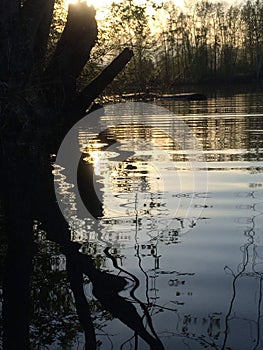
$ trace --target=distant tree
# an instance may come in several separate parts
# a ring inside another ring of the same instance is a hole
[[[121,93],[121,89],[132,92],[154,89],[161,91],[169,91],[180,84],[201,82],[206,83],[214,81],[234,81],[241,78],[251,80],[254,76],[258,81],[262,75],[262,2],[254,0],[238,5],[230,5],[220,1],[215,3],[208,0],[200,0],[186,3],[184,8],[177,5],[172,1],[166,1],[158,6],[148,1],[144,4],[139,4],[131,0],[124,0],[120,2],[113,2],[107,10],[111,13],[99,22],[99,31],[98,40],[100,44],[94,53],[86,72],[87,77],[106,64],[116,52],[128,44],[134,50],[134,58],[105,93]]]
[[[244,23],[245,35],[244,41],[245,53],[246,59],[249,67],[251,67],[251,72],[258,81],[262,73],[263,53],[263,34],[262,30],[263,26],[263,5],[262,1],[257,0],[253,1],[248,0],[245,4],[242,9],[242,19]]]
[[[132,89],[134,91],[145,91],[149,84],[151,78],[153,66],[152,57],[152,50],[155,42],[154,37],[151,33],[149,23],[150,19],[147,8],[151,5],[150,0],[143,4],[139,4],[132,0],[124,0],[120,2],[113,2],[109,8],[109,19],[102,24],[103,33],[108,39],[106,43],[108,56],[113,54],[128,45],[134,51],[134,56],[130,63],[122,73],[118,77],[116,81],[112,86],[117,93],[121,86],[128,90]]]
[[[241,43],[241,39],[242,33],[241,31],[240,8],[236,6],[232,5],[227,10],[225,14],[224,21],[221,34],[222,40],[222,49],[220,61],[221,61],[220,66],[220,71],[224,78],[230,79],[238,73],[239,69],[238,64],[239,54],[239,50]]]

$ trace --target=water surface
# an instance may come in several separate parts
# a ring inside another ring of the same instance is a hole
[[[263,127],[263,94],[238,94],[228,97],[210,98],[206,101],[181,102],[175,101],[155,101],[154,105],[166,108],[159,114],[147,115],[147,123],[140,113],[131,116],[127,107],[116,120],[116,106],[108,107],[101,118],[103,137],[82,128],[78,129],[79,145],[82,155],[79,165],[79,190],[81,198],[96,219],[85,216],[85,212],[78,205],[73,186],[64,170],[57,164],[55,168],[56,180],[68,220],[71,224],[72,240],[82,243],[82,252],[91,255],[100,269],[126,278],[129,286],[119,294],[134,305],[148,331],[153,332],[145,313],[146,308],[156,333],[166,349],[235,349],[244,350],[261,349],[263,345],[262,300],[263,260],[263,185],[262,181]],[[73,349],[83,349],[84,339],[77,323],[72,296],[66,296],[65,257],[49,245],[50,256],[46,253],[46,274],[53,279],[57,287],[49,285],[49,295],[54,327],[50,334],[48,349],[59,349],[64,341]],[[128,327],[104,310],[93,296],[91,283],[87,279],[85,287],[86,296],[92,307],[99,349],[136,349],[144,350],[151,348]],[[67,323],[58,309],[64,309],[66,304],[69,319]],[[44,323],[43,308],[39,303],[36,308]],[[31,328],[37,338],[38,329],[35,323]],[[69,330],[72,323],[75,328],[71,335]],[[103,250],[110,247],[108,256]]]

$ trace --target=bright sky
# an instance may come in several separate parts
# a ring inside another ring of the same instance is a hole
[[[100,9],[99,8],[109,4],[113,1],[109,0],[83,0],[85,1],[89,4],[94,6],[96,9]],[[65,0],[66,5],[68,5],[70,3],[76,3],[80,0]]]
[[[81,1],[86,1],[88,4],[93,5],[98,11],[101,7],[109,5],[114,1],[117,2],[122,0],[83,0]],[[174,0],[177,5],[182,6],[183,6],[184,2],[184,0]],[[70,3],[76,3],[80,0],[65,0],[66,5],[68,5]],[[144,3],[144,0],[138,0],[134,2],[143,3]],[[155,3],[159,3],[163,1],[161,0],[156,0]]]
[[[106,7],[107,6],[114,2],[120,2],[124,0],[80,0],[82,2],[86,1],[88,5],[93,5],[96,10],[96,19],[99,21],[103,21],[108,15],[108,11]],[[167,18],[167,13],[165,13],[159,12],[159,15],[155,16],[156,22],[155,20],[155,24],[158,23],[165,23],[165,22]],[[184,8],[185,0],[173,0],[178,7]],[[79,0],[64,0],[65,4],[66,9],[70,3],[77,3]],[[134,3],[142,4],[146,2],[145,0],[133,0],[136,2]],[[152,13],[153,9],[149,8],[148,14],[151,16],[156,14]],[[161,3],[166,1],[164,0],[156,0],[154,1],[156,4]],[[155,25],[151,26],[151,21],[150,23],[149,23],[152,28],[151,28],[154,32],[155,28]],[[197,1],[195,0],[186,0],[188,2]]]

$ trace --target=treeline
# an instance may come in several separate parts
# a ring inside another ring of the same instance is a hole
[[[262,81],[263,37],[263,0],[251,0],[235,5],[228,5],[223,2],[199,1],[191,2],[183,7],[177,7],[173,0],[158,5],[148,2],[140,5],[134,0],[123,0],[122,2],[114,3],[108,9],[103,20],[99,20],[100,37],[97,47],[93,53],[93,58],[86,70],[86,74],[96,73],[96,67],[107,64],[109,58],[126,45],[131,47],[135,54],[133,59],[123,73],[119,75],[107,92],[123,92],[154,90],[165,91],[171,91],[175,86],[188,83],[201,83],[258,82]]]

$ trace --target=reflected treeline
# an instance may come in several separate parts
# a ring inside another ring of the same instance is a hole
[[[204,102],[199,102],[192,105],[181,104],[177,104],[166,102],[161,104],[168,108],[176,114],[187,114],[185,121],[198,138],[201,143],[207,162],[246,161],[260,161],[263,156],[263,146],[261,134],[262,134],[263,122],[260,106],[257,94],[238,94],[227,100],[223,98],[210,99]],[[175,153],[173,156],[173,161],[180,161],[182,156]],[[205,114],[200,118],[196,117],[201,113]],[[239,111],[239,115],[236,115],[237,111]]]

